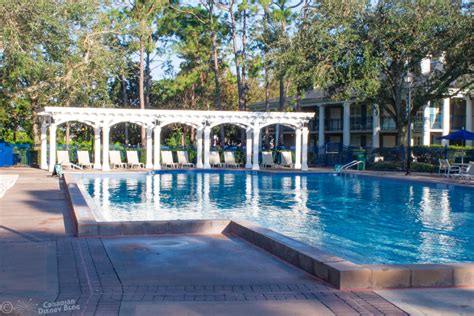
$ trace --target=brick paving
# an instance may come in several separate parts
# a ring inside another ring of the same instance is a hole
[[[51,178],[43,179],[41,185],[44,195],[35,195],[35,198],[48,200],[47,191],[53,190],[55,203],[63,203],[52,211],[46,208],[41,212],[35,213],[38,207],[28,199],[20,200],[21,191],[27,191],[31,182],[45,177],[40,171],[29,174],[32,181],[20,180],[16,187],[12,189],[14,201],[6,199],[1,211],[2,219],[0,230],[0,252],[9,245],[15,246],[19,254],[26,244],[38,245],[47,244],[54,248],[56,262],[51,262],[51,255],[44,263],[47,268],[38,270],[48,274],[51,296],[34,294],[32,300],[39,305],[44,300],[57,301],[72,299],[80,306],[80,310],[61,314],[82,315],[117,315],[123,303],[129,302],[162,304],[164,302],[221,302],[290,301],[319,301],[332,312],[337,315],[406,315],[408,314],[372,291],[339,291],[309,276],[300,282],[282,283],[271,280],[266,283],[259,282],[254,284],[249,282],[226,284],[164,284],[156,280],[125,282],[121,279],[101,238],[74,238],[71,233],[67,204],[64,199],[64,194],[59,194],[56,180]],[[26,284],[24,292],[0,285],[0,304],[6,299],[28,299],[30,294]],[[36,231],[26,224],[28,217],[34,213],[34,220],[43,220],[45,224],[40,230]],[[57,217],[59,209],[63,212],[64,224],[60,225],[57,221],[45,222],[51,216]],[[15,220],[20,206],[24,213],[22,221]],[[6,269],[0,256],[0,273]],[[32,268],[39,265],[32,259],[30,264]],[[42,202],[42,209],[47,203]]]

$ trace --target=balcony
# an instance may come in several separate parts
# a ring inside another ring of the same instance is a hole
[[[341,119],[326,119],[325,126],[326,124],[325,129],[327,131],[342,131],[343,124],[343,120]]]
[[[381,126],[381,130],[387,131],[388,130],[396,130],[396,126],[395,122],[391,117],[387,116],[383,116],[380,118]]]
[[[459,130],[466,126],[466,116],[464,115],[451,115],[450,118],[450,129],[453,130]]]
[[[364,131],[371,130],[372,128],[372,117],[368,117],[364,119],[363,119],[360,117],[351,117],[350,120],[350,127],[351,131]]]
[[[431,129],[442,129],[442,116],[438,115],[436,117],[431,119]]]

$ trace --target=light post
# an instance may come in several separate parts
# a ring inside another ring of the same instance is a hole
[[[408,126],[407,135],[407,154],[406,171],[406,175],[410,175],[411,155],[411,92],[413,81],[413,74],[410,72],[408,72],[405,78],[405,82],[407,83],[408,89],[408,94],[406,107],[407,115]]]

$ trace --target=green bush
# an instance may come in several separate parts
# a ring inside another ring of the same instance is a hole
[[[383,161],[375,163],[370,163],[366,165],[367,170],[380,171],[402,171],[402,166],[400,162],[388,162]]]

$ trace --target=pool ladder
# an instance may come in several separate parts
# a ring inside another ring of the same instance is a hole
[[[342,166],[336,170],[336,172],[340,173],[344,171],[345,170],[347,170],[352,167],[357,166],[360,164],[363,164],[363,168],[365,169],[365,163],[364,161],[354,160]]]

